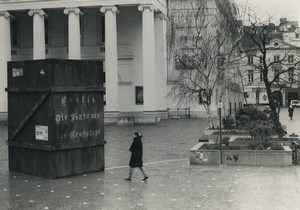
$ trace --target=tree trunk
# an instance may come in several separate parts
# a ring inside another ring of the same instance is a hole
[[[271,119],[272,119],[274,123],[279,123],[279,119],[276,109],[276,104],[275,104],[273,99],[271,87],[269,83],[267,82],[269,81],[265,82],[265,85],[268,98],[269,102],[269,106],[271,111]]]
[[[211,112],[210,105],[208,105],[206,111],[207,111],[208,119],[209,129],[214,129],[213,117]]]

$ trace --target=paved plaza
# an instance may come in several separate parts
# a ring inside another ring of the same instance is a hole
[[[86,209],[90,210],[94,209],[121,210],[133,209],[142,210],[162,210],[173,209],[177,210],[206,209],[264,209],[277,210],[288,209],[300,209],[300,166],[282,167],[257,167],[235,166],[197,166],[189,164],[189,149],[197,143],[207,125],[207,119],[184,119],[180,120],[164,120],[160,124],[152,126],[105,126],[105,139],[107,143],[105,147],[106,171],[52,180],[23,174],[8,172],[7,147],[5,143],[7,136],[7,126],[2,123],[0,127],[0,209]],[[128,173],[128,164],[130,156],[128,149],[130,145],[135,131],[143,132],[144,156],[145,169],[150,179],[143,183],[140,171],[135,171],[131,182],[125,181]],[[288,131],[299,132],[300,118],[300,109],[295,110],[293,122],[287,118],[287,110],[283,109],[281,113],[282,123],[287,125]]]

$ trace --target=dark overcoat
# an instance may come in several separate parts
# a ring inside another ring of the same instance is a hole
[[[141,137],[134,137],[133,141],[129,149],[131,152],[131,156],[129,164],[130,167],[143,167],[143,163],[142,159],[143,153],[143,148],[142,144]]]
[[[288,109],[289,115],[289,117],[293,117],[294,108],[293,107],[289,107]]]

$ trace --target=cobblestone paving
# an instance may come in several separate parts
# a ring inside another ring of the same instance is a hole
[[[172,120],[163,122],[155,126],[131,126],[125,127],[109,126],[105,127],[106,148],[106,171],[53,180],[17,173],[9,173],[7,163],[7,147],[5,143],[7,136],[6,126],[0,125],[0,209],[90,209],[108,210],[113,209],[160,210],[173,209],[177,210],[204,209],[273,209],[300,209],[300,170],[299,166],[287,167],[253,167],[231,166],[194,166],[189,164],[189,149],[196,144],[207,124],[206,120]],[[131,182],[125,181],[128,171],[129,154],[128,149],[135,131],[143,132],[144,153],[145,168],[150,178],[147,182],[142,182],[142,174],[136,170]]]

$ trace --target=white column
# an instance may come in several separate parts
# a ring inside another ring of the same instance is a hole
[[[33,16],[33,59],[44,59],[46,58],[45,49],[45,34],[44,17],[48,15],[42,10],[40,9],[38,10],[31,10],[28,12],[29,16]]]
[[[106,113],[119,113],[118,94],[118,65],[117,42],[117,29],[116,14],[120,11],[114,6],[105,6],[100,9],[101,13],[105,13],[105,64],[106,86]]]
[[[5,89],[7,86],[7,62],[12,60],[11,59],[11,44],[10,25],[10,21],[11,15],[7,12],[2,12],[4,11],[0,12],[0,64],[0,112],[7,112],[7,92],[6,94]]]
[[[64,10],[64,14],[68,15],[68,45],[69,59],[81,59],[81,51],[80,32],[80,15],[84,14],[77,8],[67,8]]]
[[[167,109],[167,67],[167,39],[166,22],[167,18],[164,14],[160,13],[156,14],[155,15],[155,42],[156,70],[156,89],[157,107],[156,107],[158,111],[166,111]]]
[[[155,48],[154,17],[154,11],[157,9],[152,5],[139,5],[138,10],[142,12],[142,31],[143,65],[143,81],[144,103],[144,112],[157,112],[156,101],[156,72],[155,52]]]

